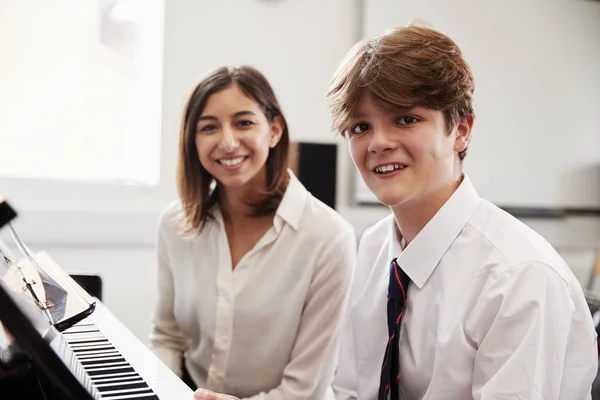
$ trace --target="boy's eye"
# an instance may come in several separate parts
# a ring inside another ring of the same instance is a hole
[[[413,124],[419,121],[419,119],[413,116],[403,116],[399,118],[398,118],[396,122],[401,125],[408,125]]]
[[[363,133],[369,129],[370,128],[369,124],[365,123],[359,123],[355,125],[350,129],[350,134],[359,134]]]

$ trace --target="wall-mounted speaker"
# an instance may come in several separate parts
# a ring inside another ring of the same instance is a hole
[[[290,148],[290,168],[310,193],[314,196],[332,208],[335,208],[336,198],[337,154],[337,145],[329,143],[292,142]]]

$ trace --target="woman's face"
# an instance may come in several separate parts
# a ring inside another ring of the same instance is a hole
[[[266,163],[270,149],[276,146],[281,137],[283,129],[283,122],[278,116],[269,122],[262,107],[255,101],[244,94],[236,83],[221,91],[213,94],[209,97],[197,123],[195,141],[199,159],[203,167],[225,188],[232,188],[260,184],[264,187],[266,180]]]

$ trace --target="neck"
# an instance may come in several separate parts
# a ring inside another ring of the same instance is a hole
[[[407,246],[410,243],[450,198],[463,180],[463,175],[459,174],[458,176],[454,176],[452,180],[428,194],[425,197],[409,201],[408,203],[392,208],[397,226],[402,237],[403,237]]]
[[[241,222],[251,218],[254,209],[247,204],[248,199],[252,198],[251,194],[246,195],[240,190],[238,194],[231,190],[222,190],[219,194],[219,205],[223,216],[224,222],[228,225],[237,225]]]
[[[241,187],[225,187],[221,185],[216,186],[219,191],[219,204],[225,224],[231,227],[245,226],[256,218],[252,216],[254,208],[247,204],[258,200],[261,191],[266,189],[266,169]]]

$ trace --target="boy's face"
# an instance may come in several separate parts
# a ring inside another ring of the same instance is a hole
[[[461,167],[458,153],[467,147],[473,120],[471,116],[456,126],[449,135],[443,112],[422,107],[415,107],[408,111],[388,110],[378,106],[367,97],[360,102],[356,111],[358,116],[351,123],[348,132],[351,155],[366,184],[380,202],[395,209],[401,209],[405,205],[413,205],[425,207],[429,204],[439,203],[436,199],[443,196],[449,186],[454,184],[461,175]]]

